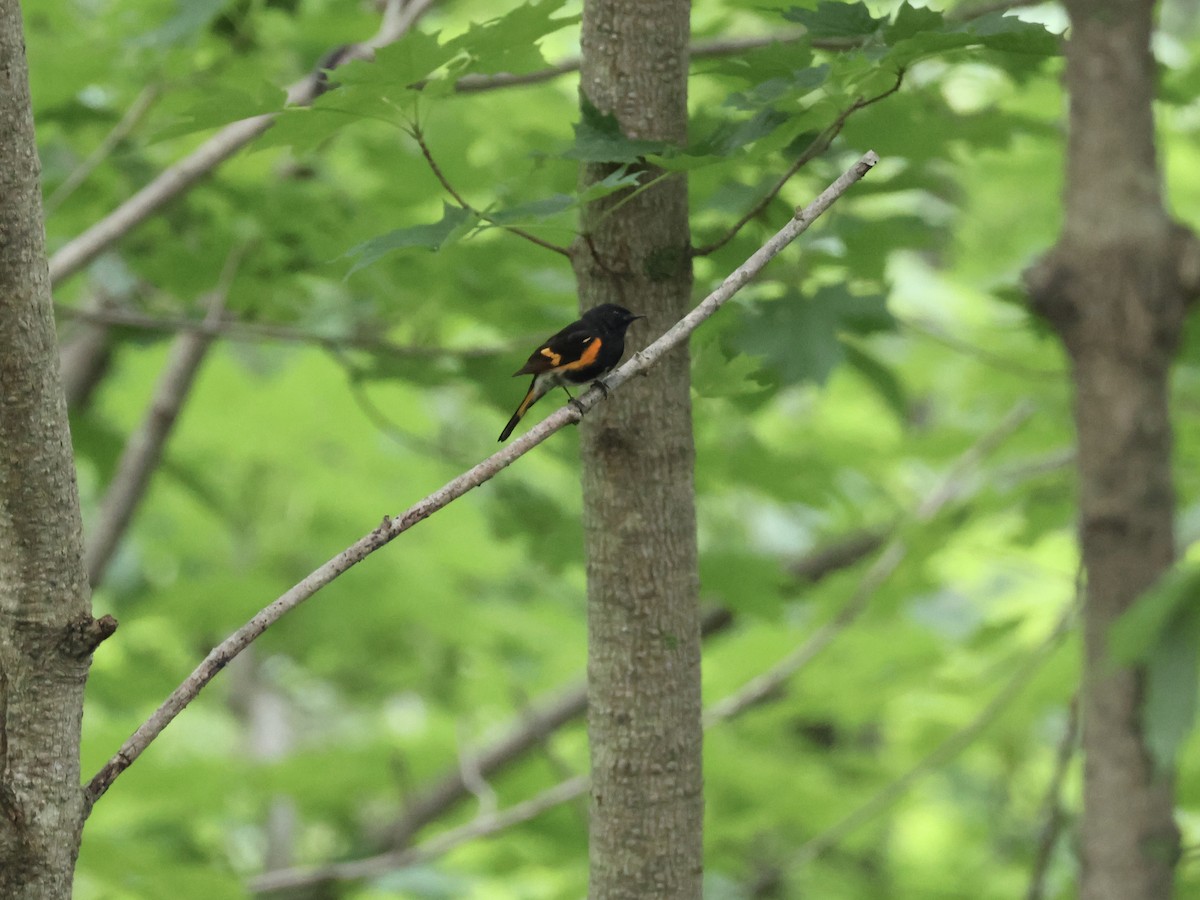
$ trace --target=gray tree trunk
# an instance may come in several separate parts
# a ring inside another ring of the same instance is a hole
[[[1057,330],[1072,360],[1079,459],[1081,551],[1088,578],[1084,622],[1083,750],[1085,755],[1081,891],[1083,900],[1159,900],[1170,896],[1180,839],[1172,818],[1173,786],[1169,773],[1155,772],[1142,727],[1144,669],[1116,667],[1107,652],[1111,625],[1173,562],[1174,544],[1168,373],[1196,276],[1194,237],[1173,223],[1162,205],[1152,110],[1156,66],[1150,51],[1154,0],[1066,0],[1072,28],[1066,59],[1070,112],[1064,230],[1056,247],[1029,275],[1035,306]]]
[[[38,158],[35,145],[20,9],[16,0],[0,0],[0,898],[69,898],[85,808],[79,777],[79,744],[84,685],[92,649],[111,629],[112,622],[93,623],[84,571],[80,515],[64,396],[60,383],[42,224]]]
[[[703,798],[702,794],[700,698],[700,628],[688,353],[683,347],[647,376],[618,393],[583,422],[583,475],[589,603],[589,726],[593,777],[590,838],[590,897],[594,900],[701,897]],[[690,308],[691,269],[686,180],[673,176],[625,203],[623,194],[590,206],[583,220],[588,239],[576,243],[574,257],[582,308],[613,301],[650,318],[631,327],[631,352],[675,322]],[[689,6],[688,0],[587,0],[583,15],[581,94],[603,113],[615,115],[626,137],[686,143]],[[586,165],[580,178],[585,185],[605,176],[613,167]]]

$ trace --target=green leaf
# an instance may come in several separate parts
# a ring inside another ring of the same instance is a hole
[[[565,0],[533,0],[517,7],[506,15],[481,23],[472,24],[464,34],[448,42],[445,48],[464,55],[466,59],[464,71],[492,74],[503,72],[518,73],[543,68],[546,62],[537,45],[538,40],[547,35],[578,23],[582,17],[575,15],[556,18],[552,17],[565,5]]]
[[[865,350],[859,340],[843,334],[841,342],[847,364],[860,374],[894,413],[899,421],[903,422],[907,420],[909,411],[909,401],[902,382],[894,370],[887,366]]]
[[[283,110],[287,95],[273,84],[263,81],[247,89],[242,86],[210,86],[197,96],[193,103],[184,107],[175,122],[156,132],[154,136],[155,140],[164,140],[224,125],[236,121],[267,113],[274,113]]]
[[[693,334],[690,344],[692,360],[692,388],[698,396],[712,398],[746,396],[761,394],[767,387],[762,381],[762,367],[759,361],[750,356],[737,353],[731,355],[723,349],[716,329],[704,328]]]
[[[562,154],[563,158],[589,162],[635,163],[650,153],[664,153],[670,146],[663,142],[630,139],[623,134],[615,115],[602,113],[583,96],[581,102],[581,121],[575,125],[575,140],[571,147]]]
[[[957,30],[975,37],[981,45],[994,50],[1043,56],[1057,56],[1062,52],[1061,37],[1049,31],[1040,23],[1025,21],[1015,16],[1005,15],[1003,11],[997,11],[968,21],[959,26]]]
[[[897,12],[895,20],[885,33],[885,41],[892,48],[885,58],[886,64],[906,66],[921,58],[953,50],[973,47],[1038,56],[1053,56],[1060,52],[1059,37],[1047,31],[1043,25],[1024,21],[1014,16],[1007,16],[998,11],[957,25],[947,24],[939,14],[923,9],[914,9],[906,4]]]
[[[811,297],[803,297],[793,292],[781,299],[763,304],[744,316],[740,333],[733,338],[733,345],[743,352],[763,358],[785,383],[824,382],[830,373],[845,357],[845,349],[840,337],[841,333],[864,334],[892,328],[894,323],[882,295],[852,295],[841,285],[822,288]]]
[[[735,77],[753,84],[772,78],[790,78],[794,73],[812,67],[813,53],[806,40],[801,41],[792,40],[776,42],[733,55],[716,57],[708,60],[693,59],[693,70],[709,74]]]
[[[533,220],[545,220],[560,214],[578,205],[580,199],[575,195],[560,193],[542,199],[520,204],[504,209],[488,212],[489,219],[495,224],[511,224]]]
[[[767,107],[759,110],[750,119],[737,123],[724,123],[704,140],[689,150],[689,155],[710,156],[727,156],[771,133],[791,119],[790,115],[773,108]]]
[[[415,247],[437,250],[466,233],[477,221],[476,217],[464,208],[446,203],[442,219],[438,223],[413,226],[396,230],[362,243],[350,249],[344,256],[359,257],[347,274],[352,274],[374,263],[384,256],[396,250]]]
[[[438,32],[426,33],[414,30],[406,34],[401,40],[377,49],[373,61],[355,60],[337,68],[331,75],[331,80],[340,85],[393,85],[416,88],[453,59],[457,52],[448,44],[440,45]]]
[[[254,152],[280,147],[291,147],[298,154],[310,152],[322,144],[344,127],[362,118],[360,114],[348,114],[321,106],[308,107],[291,107],[281,110],[270,128],[251,146]]]
[[[700,579],[706,596],[717,598],[725,605],[736,611],[771,618],[778,616],[782,600],[782,589],[787,580],[778,561],[748,552],[722,548],[703,553],[700,562]]]
[[[1200,673],[1200,607],[1193,603],[1184,612],[1180,621],[1163,633],[1147,664],[1147,694],[1142,716],[1147,742],[1161,771],[1172,771],[1179,750],[1194,726]]]
[[[138,38],[134,43],[157,47],[167,47],[189,43],[200,36],[222,12],[228,4],[228,0],[176,0],[177,12],[160,27]]]
[[[623,189],[636,187],[640,184],[641,173],[637,171],[631,171],[628,166],[623,166],[600,180],[591,184],[579,194],[579,201],[581,205],[617,192]]]
[[[817,38],[848,38],[865,37],[875,33],[886,20],[873,17],[864,3],[821,2],[815,10],[793,7],[783,12],[783,16],[786,20],[799,23],[806,28],[810,37]]]
[[[885,31],[885,42],[889,45],[893,45],[902,40],[914,37],[920,33],[934,31],[942,31],[945,27],[945,20],[941,13],[928,8],[914,7],[906,1],[898,9],[892,22]]]
[[[1184,560],[1173,567],[1128,610],[1117,621],[1108,634],[1109,649],[1115,660],[1124,665],[1145,664],[1147,675],[1147,694],[1142,714],[1147,741],[1158,765],[1168,770],[1173,766],[1179,748],[1191,731],[1195,721],[1200,656],[1200,561]]]
[[[831,69],[828,65],[821,65],[795,70],[788,75],[772,78],[759,82],[749,91],[731,93],[725,102],[725,106],[745,110],[753,110],[785,100],[793,100],[809,93],[826,83]]]
[[[1190,608],[1200,602],[1200,562],[1184,560],[1176,564],[1149,589],[1113,624],[1108,636],[1109,650],[1115,660],[1122,665],[1131,665],[1148,660],[1157,645],[1178,618]]]
[[[527,221],[544,221],[574,208],[624,189],[635,187],[639,184],[639,173],[629,171],[628,167],[623,166],[599,181],[595,182],[578,194],[559,193],[542,199],[521,204],[494,212],[489,210],[489,218],[496,224],[511,224]]]

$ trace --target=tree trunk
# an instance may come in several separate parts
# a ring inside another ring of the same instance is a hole
[[[1081,895],[1086,900],[1158,900],[1170,896],[1179,839],[1172,817],[1173,784],[1169,773],[1155,772],[1142,727],[1143,668],[1115,666],[1106,645],[1111,626],[1172,564],[1174,552],[1171,440],[1167,380],[1194,277],[1186,275],[1195,251],[1192,236],[1171,221],[1161,200],[1153,127],[1154,63],[1150,50],[1153,0],[1068,0],[1072,31],[1066,54],[1070,112],[1064,230],[1056,247],[1028,276],[1034,304],[1059,333],[1072,361],[1079,460],[1081,553],[1087,576],[1084,633],[1083,750],[1085,755]]]
[[[583,488],[589,594],[589,726],[593,778],[590,831],[591,899],[701,897],[703,800],[701,771],[700,632],[688,353],[681,347],[650,374],[603,403],[583,423]],[[627,201],[623,194],[589,206],[583,221],[588,239],[576,243],[574,258],[582,308],[613,301],[649,317],[631,328],[629,347],[644,346],[690,308],[691,278],[686,180],[677,174]],[[689,5],[686,0],[587,0],[583,16],[581,94],[602,113],[615,115],[626,137],[686,143]],[[580,177],[585,186],[610,173],[612,166],[586,165]]]
[[[69,898],[84,812],[79,776],[79,744],[84,684],[93,647],[110,631],[111,620],[93,623],[82,561],[81,523],[64,395],[60,384],[42,225],[38,159],[35,145],[20,10],[17,0],[0,0],[0,898]]]

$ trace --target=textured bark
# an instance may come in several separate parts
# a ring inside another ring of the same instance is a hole
[[[81,525],[64,397],[59,378],[42,226],[39,178],[19,6],[16,0],[0,0],[0,898],[69,898],[83,815],[83,797],[79,781],[79,743],[84,683],[92,649],[108,632],[90,617],[88,591],[82,565]]]
[[[589,593],[589,726],[593,777],[590,838],[590,898],[697,898],[701,897],[702,777],[701,769],[700,634],[688,356],[685,348],[673,353],[646,378],[615,395],[583,422],[584,494]],[[632,327],[627,344],[634,350],[670,326],[689,309],[691,286],[686,180],[675,175],[625,203],[620,195],[589,207],[583,224],[590,239],[576,244],[574,258],[582,308],[614,301],[650,318]],[[587,0],[582,27],[581,94],[603,113],[615,114],[626,137],[685,143],[689,20],[688,0]],[[585,185],[607,174],[611,168],[588,164],[581,175]]]
[[[1080,485],[1080,541],[1087,579],[1083,708],[1084,806],[1080,894],[1086,900],[1156,900],[1170,896],[1179,839],[1172,817],[1173,787],[1170,774],[1155,771],[1142,728],[1143,668],[1115,666],[1106,649],[1111,624],[1171,565],[1174,552],[1171,441],[1167,381],[1186,306],[1195,289],[1196,244],[1192,235],[1171,221],[1161,200],[1153,127],[1154,64],[1149,45],[1154,7],[1152,0],[1072,0],[1067,5],[1072,27],[1066,78],[1070,99],[1065,225],[1057,247],[1028,275],[1035,306],[1058,331],[1072,360]]]

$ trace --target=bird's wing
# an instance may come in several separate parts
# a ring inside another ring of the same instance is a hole
[[[569,326],[553,336],[535,350],[521,369],[513,375],[539,374],[559,368],[571,368],[572,364],[590,355],[594,360],[595,352],[588,353],[593,349],[598,350],[600,341],[593,331],[580,321]]]

